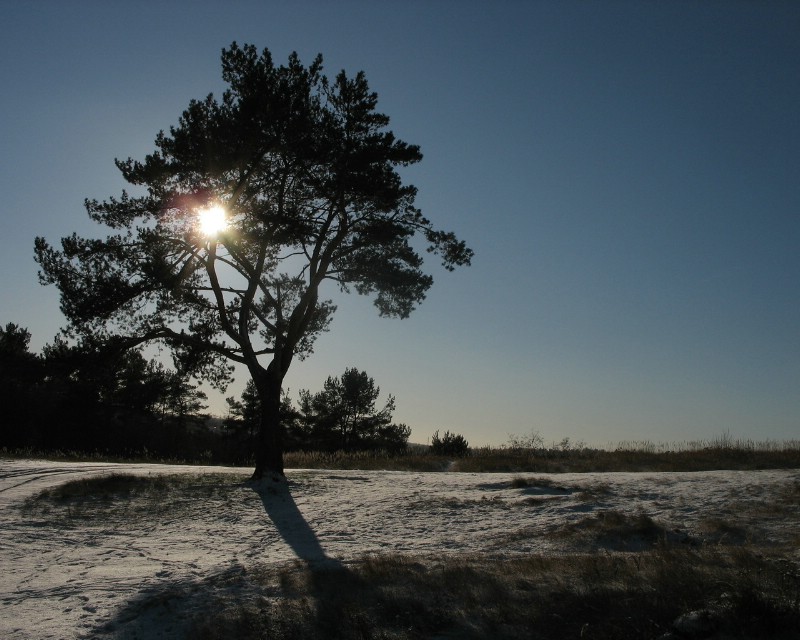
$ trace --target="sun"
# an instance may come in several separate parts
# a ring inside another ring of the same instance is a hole
[[[227,226],[226,211],[221,205],[212,205],[197,212],[199,229],[202,234],[209,237],[214,236],[225,230]]]

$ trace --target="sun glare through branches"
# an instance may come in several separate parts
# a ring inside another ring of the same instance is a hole
[[[221,205],[212,205],[197,212],[199,228],[201,233],[205,236],[212,237],[220,233],[225,230],[227,226],[226,211]]]

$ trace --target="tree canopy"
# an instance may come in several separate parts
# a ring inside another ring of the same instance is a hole
[[[155,137],[155,151],[143,160],[116,160],[116,165],[136,193],[85,202],[89,217],[112,231],[105,239],[66,236],[58,249],[39,237],[34,248],[42,284],[54,284],[60,289],[61,307],[73,336],[92,336],[128,348],[154,340],[171,348],[179,372],[203,377],[222,387],[229,378],[231,362],[246,365],[261,400],[262,414],[255,475],[283,471],[279,408],[281,383],[294,357],[309,356],[318,335],[327,329],[336,306],[319,294],[325,282],[372,297],[381,316],[406,318],[421,301],[434,280],[424,270],[415,236],[450,269],[471,263],[472,251],[451,232],[437,230],[415,205],[416,188],[403,182],[396,168],[421,161],[420,148],[397,139],[388,129],[389,117],[376,111],[377,95],[370,90],[363,71],[351,77],[343,71],[330,80],[324,75],[321,55],[305,67],[294,53],[285,65],[275,65],[269,50],[234,43],[222,52],[222,76],[228,87],[220,98],[193,99],[175,126]],[[225,226],[210,231],[199,224],[203,212],[214,206],[224,213]]]

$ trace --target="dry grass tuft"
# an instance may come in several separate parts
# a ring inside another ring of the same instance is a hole
[[[576,522],[567,524],[550,531],[548,535],[558,538],[565,537],[574,539],[576,543],[590,549],[603,548],[618,551],[639,551],[651,548],[660,543],[672,542],[681,538],[658,523],[645,513],[628,514],[615,510],[601,510]]]
[[[751,535],[746,528],[719,517],[707,518],[700,521],[698,530],[703,537],[703,541],[707,544],[728,545],[743,545],[751,540]]]
[[[40,521],[43,525],[69,528],[90,526],[105,527],[111,524],[123,522],[127,526],[147,527],[166,516],[173,520],[190,516],[193,512],[205,510],[209,501],[229,502],[233,494],[243,488],[242,477],[229,474],[210,474],[201,476],[192,474],[154,475],[111,474],[103,476],[84,478],[68,482],[41,492],[25,501],[22,506],[23,515],[30,522]]]
[[[596,483],[586,487],[579,492],[576,497],[582,502],[593,503],[600,503],[603,499],[612,495],[613,491],[607,483]]]

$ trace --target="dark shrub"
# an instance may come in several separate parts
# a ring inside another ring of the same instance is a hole
[[[436,455],[451,456],[457,456],[459,457],[468,455],[470,451],[469,445],[467,441],[462,435],[451,433],[447,431],[440,438],[438,430],[433,435],[431,441],[431,453]]]

